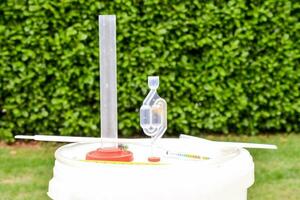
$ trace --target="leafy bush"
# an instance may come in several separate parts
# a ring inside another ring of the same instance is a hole
[[[168,134],[186,133],[196,135],[202,132],[227,132],[247,133],[283,131],[299,131],[300,94],[300,2],[292,0],[265,0],[199,1],[195,0],[181,1],[154,0],[150,1],[127,0],[105,1],[89,0],[91,1],[31,0],[25,1],[5,0],[0,2],[0,111],[0,129],[4,130],[6,137],[12,134],[30,134],[35,133],[69,135],[86,135],[95,136],[99,135],[99,114],[98,23],[98,14],[117,14],[117,19],[119,131],[124,136],[130,136],[141,132],[139,126],[139,108],[147,92],[147,75],[160,75],[162,82],[158,93],[168,101]]]
[[[10,143],[14,141],[14,140],[11,130],[7,129],[4,129],[0,128],[0,141],[2,140],[8,143]]]

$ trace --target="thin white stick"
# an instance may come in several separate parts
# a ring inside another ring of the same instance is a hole
[[[151,139],[146,138],[136,139],[129,139],[117,138],[119,139],[112,138],[108,138],[88,137],[83,137],[63,136],[59,136],[39,135],[35,135],[31,136],[23,135],[16,135],[15,138],[18,139],[24,139],[40,141],[56,142],[75,143],[92,142],[96,142],[119,143],[127,143],[136,144],[140,143],[144,141],[149,141],[149,145],[151,140]]]
[[[58,142],[73,143],[94,142],[105,142],[118,143],[138,144],[146,141],[150,142],[152,140],[147,138],[133,139],[128,139],[120,138],[116,139],[112,138],[108,138],[88,137],[82,137],[64,136],[60,136],[38,135],[30,136],[26,135],[16,135],[15,138],[18,139],[26,139],[40,141]],[[270,149],[277,149],[277,145],[265,144],[248,143],[228,142],[223,142],[213,141],[201,138],[191,136],[182,134],[180,136],[181,139],[187,139],[195,142],[202,143],[211,143],[219,145],[226,146],[241,148],[249,148]]]
[[[209,143],[213,143],[225,146],[235,147],[240,148],[248,148],[265,149],[277,149],[277,145],[267,144],[247,143],[231,142],[226,142],[214,141],[201,138],[187,135],[181,133],[180,138],[184,139],[188,139],[192,141],[198,142]]]

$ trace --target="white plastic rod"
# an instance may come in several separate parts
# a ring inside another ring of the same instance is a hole
[[[224,146],[227,146],[239,148],[248,148],[265,149],[277,149],[277,145],[267,144],[247,143],[231,142],[226,142],[214,141],[201,138],[187,135],[183,134],[181,134],[180,137],[182,139],[188,139],[192,141],[198,142],[209,143],[213,143]]]
[[[147,138],[135,139],[125,139],[121,138],[117,139],[111,138],[88,137],[82,137],[64,136],[60,136],[40,135],[35,135],[31,136],[25,135],[16,135],[15,138],[18,139],[23,139],[39,141],[56,142],[75,143],[94,142],[98,142],[117,143],[121,143],[138,144],[142,142],[149,141],[151,140]]]
[[[99,15],[99,30],[100,62],[100,99],[101,125],[101,138],[111,138],[118,139],[118,132],[117,109],[117,81],[116,74],[117,76],[116,55],[116,15]]]

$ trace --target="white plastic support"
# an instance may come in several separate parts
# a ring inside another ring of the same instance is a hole
[[[180,139],[186,139],[195,142],[200,143],[198,144],[204,143],[208,143],[215,144],[219,146],[229,147],[242,148],[247,148],[264,149],[277,149],[277,146],[272,144],[267,144],[249,143],[232,142],[228,142],[214,141],[201,138],[187,135],[183,134],[181,134],[180,137]]]

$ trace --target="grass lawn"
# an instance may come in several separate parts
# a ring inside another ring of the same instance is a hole
[[[254,185],[250,188],[248,196],[250,200],[296,200],[300,199],[300,135],[272,135],[267,136],[208,136],[207,139],[230,141],[243,141],[248,142],[271,143],[278,145],[279,149],[274,151],[266,150],[252,150],[250,151],[254,159],[256,168],[255,173],[256,180]],[[20,145],[8,146],[0,143],[0,200],[22,200],[26,199],[35,200],[49,199],[46,194],[49,180],[52,178],[52,170],[54,163],[54,151],[59,145],[47,143],[39,145]]]

